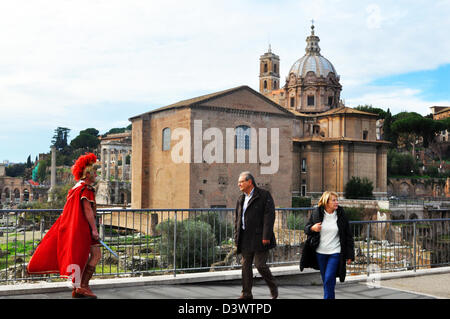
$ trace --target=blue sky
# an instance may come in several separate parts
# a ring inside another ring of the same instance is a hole
[[[412,88],[420,91],[420,93],[416,95],[425,101],[441,100],[444,101],[450,101],[450,64],[445,64],[435,69],[412,72],[409,73],[397,74],[385,77],[381,77],[375,80],[370,84],[381,87],[386,86],[395,86],[405,88]]]
[[[69,139],[76,137],[80,130],[93,127],[103,133],[114,127],[128,126],[130,117],[177,101],[242,85],[258,90],[259,57],[266,52],[270,41],[272,49],[281,59],[280,71],[282,83],[291,66],[305,53],[306,39],[310,32],[311,18],[315,20],[315,30],[320,39],[321,54],[332,62],[340,77],[343,88],[341,96],[347,106],[366,104],[391,110],[393,114],[407,110],[427,115],[433,105],[450,105],[450,39],[450,1],[401,0],[397,1],[307,0],[254,1],[236,0],[221,1],[193,0],[188,1],[98,0],[60,1],[54,0],[16,1],[0,2],[0,156],[0,161],[23,162],[30,154],[33,159],[40,153],[48,153],[54,130],[59,126],[71,128]]]

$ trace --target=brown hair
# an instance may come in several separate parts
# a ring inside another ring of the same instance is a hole
[[[338,194],[335,192],[329,191],[325,191],[322,195],[318,203],[318,206],[325,206],[328,202],[330,198],[330,196],[336,196],[334,197],[338,198]]]

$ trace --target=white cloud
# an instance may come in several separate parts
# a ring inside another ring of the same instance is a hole
[[[363,105],[367,104],[376,107],[380,107],[386,110],[390,108],[391,113],[394,114],[405,111],[410,112],[415,112],[424,115],[430,114],[431,112],[430,107],[436,105],[446,105],[450,106],[450,100],[423,101],[419,96],[422,92],[416,89],[389,87],[385,87],[383,88],[372,88],[371,92],[364,93],[360,96],[344,100],[347,106],[355,107],[359,105]]]

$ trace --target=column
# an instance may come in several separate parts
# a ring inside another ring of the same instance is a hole
[[[122,157],[122,173],[121,180],[124,181],[125,181],[125,176],[127,175],[125,175],[126,159],[126,155],[127,155],[125,150],[124,149],[121,153]]]
[[[106,180],[105,171],[105,148],[102,147],[101,150],[101,178],[102,180]]]
[[[126,176],[126,180],[132,181],[131,180],[132,164],[132,160],[131,156],[132,156],[131,152],[129,152],[130,158],[130,163],[128,169],[128,174]]]
[[[118,163],[120,151],[116,149],[114,151],[115,158],[114,173],[114,180],[118,180],[119,178],[118,167]]]
[[[117,178],[115,181],[115,187],[114,191],[115,193],[114,204],[118,204],[120,200],[119,195],[119,181]]]
[[[56,184],[56,150],[55,146],[52,146],[51,149],[51,186],[51,190],[53,190]]]
[[[106,180],[109,181],[110,179],[110,159],[111,151],[108,147],[108,149],[106,149],[107,153],[106,160],[106,168],[107,170],[106,175]]]

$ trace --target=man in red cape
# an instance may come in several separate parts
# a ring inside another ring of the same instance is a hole
[[[101,257],[101,252],[98,232],[95,220],[96,213],[95,192],[93,185],[97,176],[93,165],[98,158],[92,153],[86,153],[86,155],[80,156],[72,167],[72,172],[78,183],[68,192],[67,200],[62,213],[43,238],[26,267],[29,274],[40,274],[59,273],[61,277],[72,277],[73,286],[72,297],[77,298],[83,297],[96,298],[89,286],[89,282]]]

